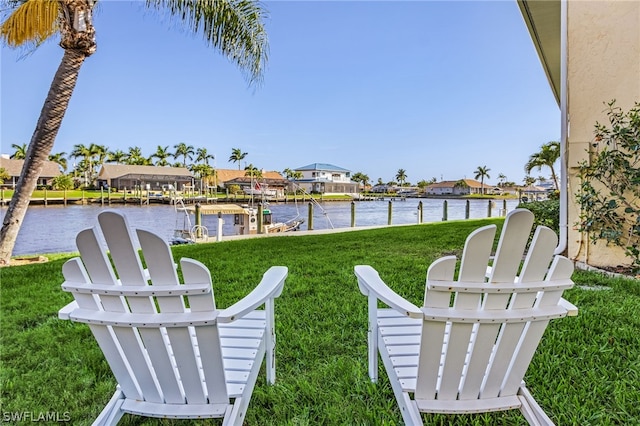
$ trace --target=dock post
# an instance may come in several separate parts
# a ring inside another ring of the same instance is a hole
[[[307,225],[308,223],[307,229],[311,231],[312,229],[313,231],[313,204],[310,202],[309,201],[308,208],[308,218]]]
[[[223,219],[222,212],[218,212],[218,223],[217,228],[216,241],[220,242],[221,240],[222,242],[223,226],[224,222]]]
[[[351,227],[355,227],[355,201],[352,201],[351,204]]]
[[[48,205],[47,198],[47,190],[45,186],[44,189],[44,206],[47,206]]]
[[[258,203],[257,218],[257,232],[258,234],[262,234],[264,233],[263,220],[263,207],[262,203]]]
[[[448,204],[447,200],[444,200],[443,203],[443,214],[442,221],[447,221],[448,217]]]
[[[492,205],[493,201],[491,200],[489,200],[488,203],[487,213],[487,217],[489,218],[491,217],[492,209]]]
[[[422,224],[423,220],[423,205],[422,201],[419,201],[418,206],[418,216],[417,221],[418,219],[418,224]]]
[[[127,201],[126,200],[127,192],[126,185],[123,190],[123,202],[125,205]]]
[[[82,199],[81,204],[84,205],[85,203],[85,192],[83,188],[82,193]]]
[[[195,206],[195,218],[196,234],[196,238],[198,238],[202,237],[201,225],[202,223],[201,207],[200,203],[196,203]]]
[[[503,207],[502,211],[501,216],[506,216],[507,212],[507,204],[506,199],[503,199]]]
[[[107,189],[107,193],[108,203],[109,207],[111,205],[111,201],[110,192],[111,188],[110,185]]]
[[[67,190],[66,187],[63,191],[63,197],[64,205],[66,208],[67,204]]]
[[[391,225],[392,223],[392,212],[393,208],[392,205],[392,201],[389,201],[388,204],[388,225]]]
[[[100,189],[101,193],[101,206],[104,206],[104,189],[101,185]]]
[[[470,201],[468,200],[466,200],[465,211],[465,219],[469,219],[470,217]]]

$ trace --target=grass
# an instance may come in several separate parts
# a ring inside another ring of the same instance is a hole
[[[449,254],[459,254],[468,232],[487,223],[503,224],[500,218],[376,229],[334,234],[268,238],[174,247],[175,258],[191,257],[203,262],[211,269],[217,305],[225,308],[248,293],[270,265],[286,265],[290,270],[282,296],[276,301],[277,377],[275,386],[267,386],[263,372],[259,378],[246,418],[247,425],[393,425],[403,423],[382,365],[379,384],[371,384],[367,378],[366,339],[367,317],[366,298],[359,293],[352,266],[370,263],[395,290],[417,304],[422,302],[426,267],[438,257]],[[580,316],[553,321],[546,332],[525,378],[533,395],[558,425],[599,425],[640,424],[640,313],[640,286],[638,281],[606,277],[594,272],[575,272],[576,288],[565,292],[565,297],[580,308]],[[1,269],[0,415],[22,412],[66,414],[73,425],[90,424],[110,398],[116,384],[101,352],[86,326],[57,319],[57,310],[72,300],[70,295],[61,291],[61,267],[66,258],[60,256],[44,264]],[[524,420],[517,411],[468,416],[424,415],[426,425],[524,425]],[[121,425],[167,425],[175,422],[124,416]],[[607,287],[604,291],[582,290],[581,285]],[[216,419],[192,424],[220,424]]]

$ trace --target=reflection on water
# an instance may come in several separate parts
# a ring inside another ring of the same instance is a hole
[[[185,216],[183,212],[177,212],[173,206],[165,205],[138,206],[126,205],[107,207],[91,205],[71,205],[67,206],[30,206],[17,239],[13,254],[18,255],[40,253],[71,252],[76,251],[75,236],[81,230],[95,225],[97,214],[106,209],[117,211],[125,215],[130,225],[154,232],[169,241],[173,237],[174,229],[185,229]],[[443,200],[427,199],[408,199],[404,201],[392,201],[392,224],[418,223],[418,202],[423,202],[423,222],[441,221],[443,216]],[[351,202],[326,202],[314,207],[313,226],[314,230],[332,228],[343,228],[351,226]],[[356,226],[386,225],[388,221],[389,201],[355,202],[356,218]],[[298,217],[306,220],[300,230],[308,230],[308,202],[281,204],[274,203],[268,206],[273,214],[274,221],[285,221]],[[466,200],[448,200],[448,220],[464,219]],[[489,200],[470,200],[470,218],[487,218]],[[203,216],[203,225],[208,228],[210,236],[216,236],[217,216]],[[234,235],[233,220],[227,216],[223,228],[223,235]],[[496,201],[492,207],[492,216],[498,216],[503,206],[503,201]],[[516,208],[518,200],[507,200],[507,211]],[[1,209],[3,219],[6,212],[6,206]],[[195,220],[191,217],[192,225]]]

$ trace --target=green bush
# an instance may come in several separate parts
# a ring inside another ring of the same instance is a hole
[[[548,227],[558,234],[559,234],[559,216],[560,205],[559,200],[555,199],[550,200],[522,203],[518,204],[518,208],[525,208],[531,211],[535,215],[534,226],[534,230],[539,224]]]

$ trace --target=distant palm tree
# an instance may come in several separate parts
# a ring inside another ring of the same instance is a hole
[[[25,143],[21,145],[15,144],[11,145],[14,150],[14,154],[11,155],[10,158],[13,159],[23,160],[26,159],[27,151],[27,144]]]
[[[108,153],[107,158],[107,162],[109,162],[119,164],[126,162],[127,156],[127,154],[123,151],[119,149],[118,150],[111,152]]]
[[[59,152],[61,153],[52,154],[48,156],[48,160],[57,163],[61,168],[63,172],[67,172],[68,163],[66,158],[65,157],[67,154],[64,152]]]
[[[0,38],[10,47],[32,46],[36,48],[44,44],[47,39],[59,34],[60,44],[64,51],[60,64],[53,79],[30,142],[24,166],[5,216],[0,233],[0,264],[8,264],[31,197],[46,160],[50,154],[76,84],[81,67],[85,60],[96,51],[95,32],[92,16],[95,0],[73,0],[41,1],[10,0],[2,2],[3,21],[0,25]],[[251,83],[261,83],[268,54],[268,41],[263,19],[266,14],[261,2],[228,0],[205,1],[191,0],[148,0],[143,3],[146,7],[176,18],[194,33],[202,33],[206,43],[220,52],[238,66]]]
[[[208,153],[206,148],[197,148],[196,151],[196,162],[200,162],[209,165],[209,160],[211,160],[216,159],[214,155]]]
[[[242,160],[249,154],[245,152],[242,152],[240,148],[234,148],[233,147],[231,156],[230,156],[228,161],[231,162],[237,162],[238,164],[238,170],[242,169],[241,168],[241,160]]]
[[[402,187],[407,177],[406,172],[404,169],[399,169],[396,174],[395,179],[396,179],[400,182],[400,186]]]
[[[353,174],[351,178],[354,182],[357,182],[362,184],[363,186],[363,190],[366,190],[366,188],[370,179],[369,176],[361,172],[356,172],[358,173]]]
[[[194,147],[183,142],[182,142],[174,146],[176,150],[173,156],[176,160],[183,156],[183,167],[187,167],[186,166],[187,159],[191,160],[195,152]]]
[[[551,177],[554,183],[555,189],[558,190],[559,188],[555,171],[554,165],[560,157],[560,142],[556,141],[551,141],[542,145],[540,151],[531,155],[525,166],[525,171],[528,175],[535,167],[539,170],[544,166],[551,168]]]
[[[499,185],[497,186],[505,186],[504,183],[506,182],[507,176],[502,173],[501,172],[498,176],[499,181]]]
[[[157,166],[168,166],[169,164],[168,160],[167,159],[172,156],[173,156],[169,151],[169,146],[162,146],[158,145],[155,153],[151,155],[151,158],[156,158],[159,160],[154,164]]]
[[[261,178],[263,177],[262,172],[260,169],[256,168],[253,164],[249,164],[249,165],[245,167],[245,176],[249,176],[255,178]]]
[[[137,146],[129,147],[126,161],[127,165],[151,165],[151,159],[143,156],[141,148]]]
[[[75,144],[69,157],[76,158],[83,158],[77,166],[77,171],[82,173],[85,172],[85,184],[87,184],[92,174],[92,159],[91,161],[92,152],[91,145],[88,146],[83,144]]]
[[[490,179],[490,175],[487,173],[492,169],[489,169],[486,165],[484,166],[478,166],[478,167],[474,173],[475,173],[475,179],[480,179],[481,181],[481,193],[483,194],[485,193],[484,186],[484,181],[485,177]]]

